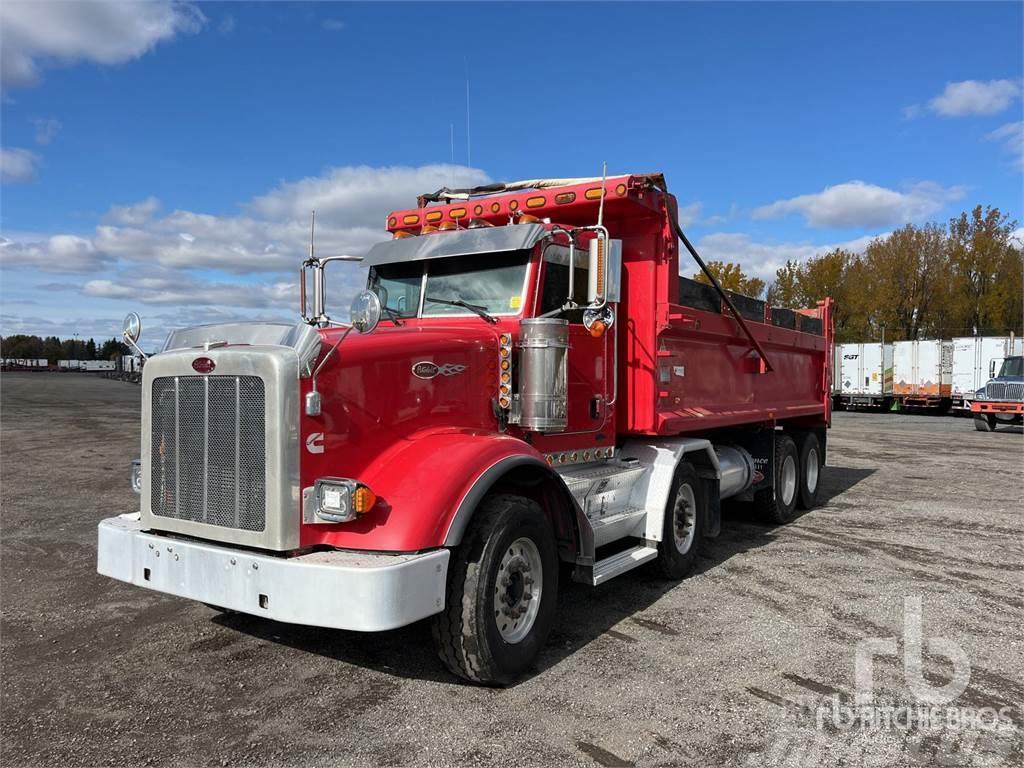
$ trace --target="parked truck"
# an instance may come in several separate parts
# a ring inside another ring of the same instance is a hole
[[[981,388],[985,387],[987,381],[995,377],[1004,359],[1011,356],[1024,354],[1024,346],[1020,337],[1010,336],[987,337],[957,337],[952,339],[953,350],[952,355],[951,394],[953,410],[970,412],[975,393]]]
[[[1024,356],[1010,356],[1003,360],[997,375],[976,391],[971,406],[975,427],[978,431],[991,432],[1000,424],[1024,424]]]
[[[846,407],[888,407],[892,399],[893,391],[893,348],[892,344],[872,343],[849,343],[836,346],[837,352],[836,357],[839,368],[837,376],[839,383],[838,400]]]
[[[952,342],[938,339],[898,341],[893,343],[893,396],[903,406],[913,406],[931,408],[948,411],[952,403]]]
[[[347,325],[331,318],[324,276],[327,266],[353,257],[313,255],[302,265],[302,322],[217,324],[176,330],[143,368],[141,459],[131,467],[141,511],[104,520],[98,527],[98,571],[113,578],[231,610],[298,624],[366,631],[386,630],[430,617],[440,657],[455,674],[483,684],[509,684],[532,664],[554,623],[560,573],[594,587],[649,562],[671,580],[691,571],[702,539],[719,535],[723,499],[747,500],[768,520],[781,525],[815,503],[825,462],[830,411],[832,318],[829,298],[808,309],[779,308],[680,277],[679,242],[703,266],[677,222],[676,200],[658,174],[509,183],[423,195],[416,206],[385,217],[392,239],[373,246],[365,258],[366,288],[354,298]],[[133,314],[124,335],[134,346],[140,326]]]

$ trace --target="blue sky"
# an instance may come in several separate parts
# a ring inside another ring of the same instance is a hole
[[[175,325],[234,317],[289,317],[295,302],[294,267],[305,253],[308,209],[319,209],[322,251],[359,252],[380,237],[384,214],[445,183],[597,174],[604,159],[612,173],[663,170],[685,213],[687,228],[705,257],[741,262],[748,272],[769,278],[787,258],[804,259],[837,243],[856,248],[906,222],[942,221],[975,204],[992,204],[1022,219],[1022,5],[1018,3],[588,4],[313,4],[5,3],[2,13],[2,271],[0,332],[113,335],[125,311],[138,308],[155,335]],[[355,272],[335,277],[339,308],[360,278]],[[466,141],[466,73],[470,84],[470,148]]]

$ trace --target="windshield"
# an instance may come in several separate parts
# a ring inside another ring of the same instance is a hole
[[[1024,376],[1024,357],[1012,357],[1004,360],[999,373],[999,377],[1017,377]]]
[[[422,317],[476,314],[473,310],[451,303],[456,302],[472,305],[491,315],[514,315],[520,312],[530,251],[522,250],[433,259],[411,262],[383,264],[371,268],[367,287],[378,295],[383,305],[395,315],[408,318],[418,316],[422,302]]]

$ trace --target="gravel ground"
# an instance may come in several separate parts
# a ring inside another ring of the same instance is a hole
[[[705,545],[696,575],[669,585],[637,570],[596,589],[570,584],[560,589],[560,619],[532,677],[503,691],[461,684],[435,658],[426,623],[375,635],[307,629],[213,610],[100,577],[95,572],[95,524],[103,518],[138,506],[128,487],[128,463],[139,450],[139,387],[78,374],[4,374],[2,386],[2,557],[0,569],[2,765],[626,765],[763,766],[1022,765],[1024,719],[1024,539],[1021,429],[980,433],[964,418],[838,412],[831,433],[820,507],[781,529],[757,524],[740,504],[728,511],[721,537]],[[913,656],[913,620],[905,634],[907,597],[921,599],[925,682],[936,687],[961,679],[930,639],[943,638],[963,651],[970,675],[967,687],[948,707],[1005,710],[997,729],[873,726],[867,711],[852,719],[856,646],[866,638],[897,638],[899,654],[874,659],[875,703],[914,704],[902,660]]]

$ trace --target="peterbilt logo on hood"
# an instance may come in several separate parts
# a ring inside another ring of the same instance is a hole
[[[195,371],[205,374],[212,372],[216,366],[215,362],[211,359],[207,357],[199,357],[192,361],[192,366]]]
[[[467,366],[459,364],[443,364],[439,365],[429,361],[421,361],[414,364],[411,369],[414,376],[421,379],[430,380],[438,375],[449,376],[453,376],[461,373],[466,370]]]

